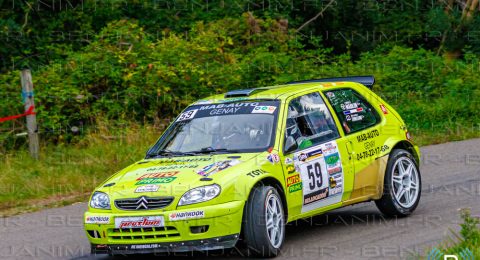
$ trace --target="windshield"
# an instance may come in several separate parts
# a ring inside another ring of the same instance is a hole
[[[274,139],[274,127],[278,111],[279,101],[259,101],[257,102],[243,102],[203,105],[195,105],[188,108],[183,112],[169,128],[155,146],[154,146],[148,155],[160,155],[161,152],[178,153],[192,155],[201,153],[222,152],[253,152],[264,151],[271,147]]]

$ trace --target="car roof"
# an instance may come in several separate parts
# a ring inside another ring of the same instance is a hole
[[[301,82],[295,83],[255,88],[234,90],[229,92],[213,95],[195,102],[194,104],[215,103],[222,103],[240,100],[249,100],[270,99],[283,100],[294,94],[306,91],[320,88],[323,89],[331,89],[343,87],[354,87],[362,84],[354,82]]]

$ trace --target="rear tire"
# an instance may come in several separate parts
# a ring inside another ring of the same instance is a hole
[[[375,201],[377,207],[384,215],[391,216],[404,217],[410,215],[417,207],[420,199],[421,191],[421,178],[419,169],[416,161],[410,152],[402,149],[395,149],[390,153],[390,157],[388,162],[384,179],[384,188],[383,195],[379,200]]]
[[[243,227],[244,236],[249,256],[252,255],[260,257],[274,257],[278,255],[283,244],[285,233],[285,216],[281,198],[276,189],[270,186],[258,186],[253,189],[246,204]]]

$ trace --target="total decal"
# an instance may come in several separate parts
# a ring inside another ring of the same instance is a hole
[[[197,174],[207,177],[213,174],[223,170],[241,163],[241,161],[235,159],[233,160],[226,160],[213,163],[206,166],[196,171]]]
[[[159,227],[163,227],[164,225],[164,217],[162,216],[150,216],[146,217],[119,217],[115,218],[115,228],[125,229],[128,228],[138,228]]]
[[[110,217],[108,216],[87,216],[85,220],[85,223],[88,224],[109,224],[110,222]]]
[[[177,221],[182,220],[193,219],[204,218],[205,216],[205,212],[202,210],[197,210],[195,211],[177,212],[169,214],[169,221]]]
[[[289,192],[297,191],[301,186],[303,194],[303,198],[302,213],[326,206],[336,203],[341,202],[343,191],[343,174],[340,155],[336,141],[332,141],[327,143],[315,146],[301,151],[294,154],[294,159],[295,167],[300,173],[300,179],[297,183],[294,178],[287,180],[287,187],[290,182]]]

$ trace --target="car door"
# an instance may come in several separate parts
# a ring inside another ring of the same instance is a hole
[[[344,178],[353,173],[352,163],[347,151],[345,141],[341,138],[331,112],[319,92],[309,92],[290,97],[287,101],[287,115],[284,124],[284,141],[283,150],[280,155],[285,174],[287,200],[291,215],[313,215],[327,208],[339,206],[344,195],[352,192],[353,178]]]
[[[380,166],[377,162],[378,154],[389,148],[384,145],[388,135],[382,134],[383,128],[381,122],[381,118],[378,113],[367,99],[367,98],[352,88],[342,88],[340,89],[328,90],[324,92],[338,119],[345,135],[345,140],[352,149],[351,154],[353,158],[355,173],[355,178],[353,191],[350,200],[354,202],[363,198],[376,194],[379,186],[378,171]]]

